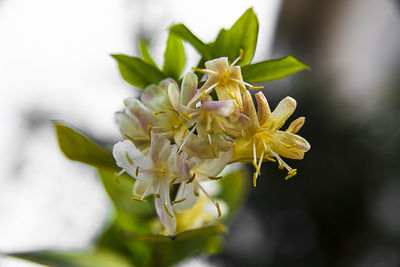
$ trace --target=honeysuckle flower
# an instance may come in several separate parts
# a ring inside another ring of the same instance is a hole
[[[177,193],[176,199],[185,199],[185,201],[178,203],[173,206],[178,210],[186,210],[192,207],[197,201],[200,194],[204,196],[209,199],[212,204],[216,207],[219,216],[221,216],[221,211],[219,203],[215,201],[212,197],[202,185],[203,182],[209,181],[218,180],[222,178],[222,176],[218,176],[229,162],[231,158],[232,154],[232,150],[225,152],[220,152],[217,158],[209,159],[202,160],[197,158],[191,158],[191,165],[189,173],[191,178],[182,183],[181,184]]]
[[[232,147],[232,142],[225,139],[225,128],[237,129],[241,127],[229,126],[235,123],[243,121],[238,106],[234,100],[212,101],[211,96],[206,96],[204,90],[201,101],[195,108],[188,105],[195,95],[197,86],[197,77],[193,72],[188,72],[183,79],[180,92],[174,83],[169,84],[168,93],[170,101],[174,108],[181,117],[187,120],[188,124],[191,128],[190,132],[188,128],[182,129],[182,133],[177,133],[174,138],[177,143],[191,156],[202,158],[211,158],[216,157],[217,153],[221,151],[229,151]],[[197,134],[192,134],[196,131]]]
[[[246,86],[252,89],[260,89],[264,87],[257,87],[243,81],[241,70],[240,66],[234,66],[241,59],[243,55],[242,49],[238,58],[229,65],[227,57],[223,57],[215,59],[205,62],[206,69],[200,69],[194,68],[194,70],[205,73],[209,75],[208,79],[193,99],[190,104],[192,105],[199,100],[202,94],[208,94],[215,88],[216,93],[219,100],[226,100],[233,99],[238,105],[241,111],[243,106],[242,98],[241,94],[246,90]]]
[[[290,167],[281,157],[296,159],[302,159],[304,155],[310,148],[309,143],[303,138],[296,134],[304,123],[304,118],[302,117],[292,122],[286,131],[279,130],[294,111],[296,107],[296,102],[293,98],[289,97],[284,98],[278,105],[272,113],[271,112],[267,100],[261,91],[256,94],[256,98],[258,107],[258,115],[256,112],[253,101],[249,92],[245,92],[243,96],[244,112],[251,120],[251,125],[243,130],[243,136],[235,140],[234,145],[234,153],[232,157],[232,161],[252,162],[256,169],[256,171],[253,176],[254,187],[256,184],[256,180],[260,172],[260,167],[263,160],[278,161],[279,167],[287,169],[288,173],[285,179],[288,179],[296,174],[297,170]]]
[[[180,127],[187,127],[185,124],[186,122],[176,111],[170,103],[167,90],[169,84],[177,84],[173,79],[165,79],[158,85],[151,85],[146,88],[139,99],[132,97],[127,98],[123,101],[126,107],[123,112],[116,112],[116,119],[123,135],[134,143],[136,147],[143,151],[148,150],[150,146],[150,131],[160,134],[168,138],[172,138],[176,132],[180,131]]]
[[[162,224],[169,235],[174,234],[176,229],[176,219],[170,198],[170,185],[183,182],[191,178],[189,172],[190,167],[187,162],[187,156],[185,153],[177,154],[178,146],[170,144],[170,141],[161,135],[155,134],[151,134],[151,146],[148,154],[146,155],[136,147],[132,141],[128,139],[121,141],[114,145],[113,150],[113,155],[116,160],[117,165],[125,172],[137,180],[133,188],[134,196],[132,199],[145,202],[145,197],[151,194],[154,196],[156,210]]]

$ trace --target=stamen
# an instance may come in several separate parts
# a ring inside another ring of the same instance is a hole
[[[219,85],[219,83],[216,83],[214,84],[205,90],[205,94],[208,95],[215,87]]]
[[[136,201],[146,203],[147,201],[147,200],[135,197],[132,197],[131,199]]]
[[[219,203],[217,201],[216,204],[218,215],[219,218],[220,216],[221,218],[222,214]]]
[[[261,86],[255,86],[251,84],[244,81],[233,78],[230,78],[230,80],[231,80],[244,85],[249,87],[249,89],[262,89],[265,87]]]
[[[191,135],[195,131],[197,124],[195,124],[191,130],[182,143],[178,150],[178,152],[179,154],[185,144],[188,140]]]
[[[167,208],[166,203],[164,203],[164,208],[167,214],[172,218],[173,218],[173,216],[169,211]]]
[[[236,66],[236,63],[242,59],[243,59],[244,51],[243,49],[239,49],[239,57],[237,58],[231,63],[230,68],[234,66],[235,64]]]
[[[152,184],[149,184],[142,195],[141,197],[142,201],[143,199],[147,193],[150,188],[151,188]]]
[[[134,164],[131,158],[129,157],[128,152],[125,152],[125,157],[126,159],[130,165],[134,165]]]
[[[257,168],[257,158],[256,147],[256,143],[254,138],[253,141],[253,160],[252,162],[254,167]]]
[[[135,142],[135,139],[130,136],[126,134],[124,134],[124,137],[128,139],[133,142]]]
[[[182,202],[186,200],[186,198],[182,198],[182,199],[173,201],[170,203],[174,204],[177,204]]]
[[[154,196],[152,197],[156,198],[160,198],[161,197],[160,194],[156,193],[152,195]]]
[[[178,111],[172,107],[168,107],[168,110],[175,112],[179,115]]]
[[[287,180],[296,175],[297,173],[297,169],[293,169],[292,171],[288,172],[288,174],[285,178],[285,180]]]
[[[197,187],[201,188],[200,189],[212,203],[216,206],[218,213],[218,217],[222,216],[221,215],[221,211],[218,203],[215,201],[214,200],[198,182],[196,182]]]
[[[213,177],[215,176],[209,176],[207,177],[211,180],[220,180],[220,179],[224,177],[222,176]]]
[[[190,179],[186,181],[187,184],[192,183],[194,181],[196,174],[197,173],[193,173],[193,174]]]
[[[139,171],[139,166],[137,166],[135,171],[135,175],[137,178]]]
[[[182,134],[182,137],[180,138],[184,138],[186,134],[186,133],[188,130],[188,128],[185,128]]]
[[[170,182],[170,184],[172,184],[176,181],[178,177],[174,177]]]
[[[160,111],[155,112],[155,115],[164,114],[162,113],[166,113],[168,112],[164,110],[160,110]]]
[[[262,141],[266,150],[268,151],[269,150],[274,156],[278,161],[279,165],[278,168],[286,168],[289,172],[290,173],[294,170],[285,162],[284,162],[280,156],[270,148],[268,147],[264,141]],[[290,176],[289,178],[293,176],[295,175]]]
[[[193,193],[197,198],[199,195],[199,194],[195,187],[194,186]]]
[[[115,179],[117,184],[120,184],[120,182],[118,178],[118,173],[116,172],[114,172],[114,179]]]
[[[262,157],[260,157],[258,165],[256,169],[256,171],[253,176],[253,186],[256,187],[256,182],[258,175],[259,177],[260,172],[260,168],[263,160],[264,152],[263,150],[261,156]]]
[[[152,125],[151,127],[151,121],[149,121],[148,126],[148,134],[151,138]]]
[[[206,73],[211,74],[216,74],[216,72],[208,69],[203,69],[192,67],[192,70],[196,72]]]
[[[192,117],[188,112],[184,111],[183,110],[182,115],[184,115],[184,117],[186,117],[188,119],[192,119]]]

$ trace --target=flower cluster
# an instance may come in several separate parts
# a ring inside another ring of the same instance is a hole
[[[158,85],[149,85],[138,98],[127,98],[124,102],[126,108],[115,115],[125,139],[114,145],[113,154],[119,167],[137,180],[133,188],[134,199],[145,202],[148,195],[153,195],[158,216],[167,234],[173,235],[177,227],[177,213],[194,207],[199,197],[206,197],[215,206],[219,216],[221,216],[220,204],[208,193],[203,185],[205,181],[221,179],[219,175],[226,165],[235,162],[252,162],[255,168],[253,179],[254,187],[260,172],[260,167],[263,161],[277,161],[280,168],[286,168],[288,172],[286,179],[296,174],[296,169],[293,169],[280,158],[302,159],[305,153],[311,147],[306,140],[296,134],[305,122],[302,116],[291,123],[286,131],[279,130],[296,108],[296,101],[292,97],[287,97],[281,101],[272,113],[263,92],[256,93],[258,113],[255,108],[251,95],[247,89],[260,89],[243,81],[240,67],[235,65],[240,57],[229,65],[226,57],[211,60],[205,63],[206,69],[193,69],[196,71],[207,74],[207,79],[199,89],[197,76],[191,71],[185,75],[180,86],[173,79],[165,79]]]

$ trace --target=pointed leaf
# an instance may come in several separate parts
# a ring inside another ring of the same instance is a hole
[[[111,152],[104,149],[100,146],[81,133],[63,124],[58,122],[54,122],[54,125],[58,141],[59,147],[66,157],[72,160],[79,161],[103,169],[118,170]]]
[[[101,249],[91,252],[38,252],[15,254],[13,256],[23,259],[50,266],[69,267],[89,267],[93,266],[104,267],[108,266],[123,267],[129,267],[133,266],[129,259],[125,257],[114,251]]]
[[[261,62],[249,65],[242,67],[242,71],[243,79],[247,82],[252,83],[256,83],[269,81],[283,78],[290,75],[302,70],[311,70],[308,66],[295,58],[291,56],[287,56],[287,57],[271,60]]]
[[[139,48],[141,56],[145,62],[146,62],[152,65],[158,69],[158,67],[153,59],[151,55],[147,44],[144,40],[140,40],[139,43]]]
[[[241,16],[229,30],[223,29],[220,32],[213,46],[213,58],[227,56],[231,62],[235,60],[239,55],[240,49],[243,49],[244,54],[242,60],[238,61],[238,65],[243,66],[249,64],[254,54],[256,46],[257,41],[258,31],[259,25],[257,17],[252,8],[250,8]]]
[[[170,33],[172,33],[178,36],[183,40],[186,41],[192,45],[200,54],[208,59],[209,59],[209,47],[192,33],[184,24],[175,24],[177,25],[173,25],[170,29]]]
[[[158,84],[162,79],[166,78],[166,75],[152,65],[139,58],[135,57],[131,57],[126,55],[120,54],[115,54],[111,56],[116,59],[123,79],[132,85],[142,89],[151,84]]]
[[[164,59],[163,72],[169,77],[171,77],[178,81],[183,70],[185,63],[185,53],[183,45],[181,39],[177,35],[169,33],[166,49],[164,55]]]

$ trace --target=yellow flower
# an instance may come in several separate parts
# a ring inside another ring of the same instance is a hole
[[[302,159],[304,155],[310,148],[309,143],[303,138],[296,134],[300,129],[304,123],[304,117],[300,117],[291,123],[286,131],[279,130],[294,111],[296,107],[296,102],[292,97],[287,97],[281,101],[273,112],[271,113],[268,103],[264,95],[260,92],[256,94],[256,98],[258,107],[258,114],[257,114],[250,94],[247,90],[243,96],[244,111],[242,112],[251,119],[251,124],[248,128],[244,129],[241,137],[237,138],[234,143],[234,153],[231,161],[252,162],[256,169],[253,178],[253,183],[256,187],[256,180],[260,172],[260,167],[263,160],[278,161],[279,167],[287,169],[288,173],[285,179],[288,179],[296,174],[297,170],[290,167],[287,163],[282,160],[281,156],[293,159]]]
[[[194,68],[195,71],[203,72],[208,74],[209,76],[207,80],[204,85],[200,88],[198,93],[190,104],[194,104],[200,99],[201,95],[207,95],[215,88],[216,93],[219,100],[228,100],[233,99],[239,107],[241,111],[243,107],[243,103],[241,94],[245,91],[247,86],[251,89],[260,89],[264,87],[257,87],[243,81],[241,70],[240,66],[235,66],[236,63],[241,59],[243,55],[243,51],[241,49],[240,55],[236,60],[229,65],[228,62],[228,58],[226,57],[217,58],[206,62],[205,65],[206,69],[200,69]]]

